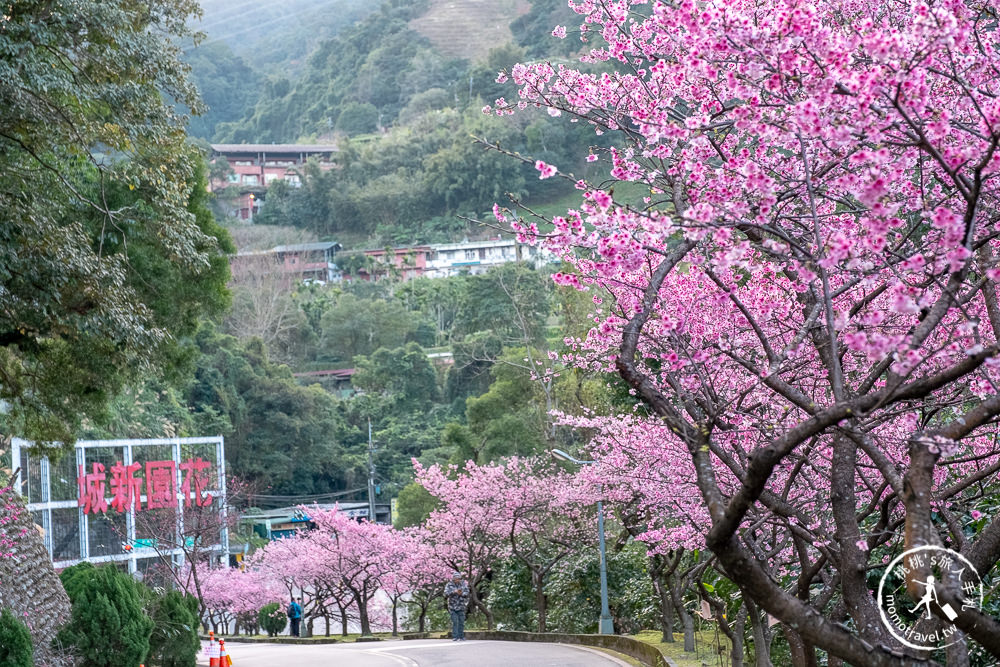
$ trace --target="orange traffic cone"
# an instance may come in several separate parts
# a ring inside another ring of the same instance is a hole
[[[220,659],[219,661],[220,652],[219,645],[215,643],[214,632],[210,630],[209,635],[209,645],[207,649],[207,654],[209,658],[209,663],[210,667],[220,667]]]
[[[233,663],[231,659],[227,653],[225,647],[225,643],[223,639],[219,639],[220,649],[220,654],[219,663],[220,667],[230,667]]]

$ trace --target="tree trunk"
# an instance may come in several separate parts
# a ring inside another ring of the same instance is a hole
[[[418,631],[421,633],[427,632],[426,631],[427,604],[421,604],[420,608],[420,612],[418,622]]]
[[[744,604],[736,616],[736,620],[731,629],[731,636],[729,636],[731,644],[731,653],[732,667],[743,667],[744,663],[744,640],[745,626],[748,614],[747,608]]]
[[[532,573],[532,581],[534,589],[535,604],[537,615],[537,626],[539,634],[547,632],[546,622],[547,606],[547,597],[544,592],[544,582],[541,574],[534,571]]]
[[[812,645],[805,642],[798,633],[786,624],[782,623],[782,628],[790,648],[793,667],[817,667],[815,649]]]
[[[362,636],[371,636],[370,622],[367,605],[367,602],[360,599],[357,599],[358,605],[360,630]]]
[[[473,606],[481,610],[486,618],[488,631],[492,631],[495,626],[495,621],[493,612],[489,609],[485,603],[480,597],[476,586],[470,585],[470,601]]]
[[[684,651],[690,653],[695,652],[695,640],[694,625],[692,616],[685,611],[679,611],[683,627],[684,641]]]
[[[337,601],[337,605],[341,616],[342,634],[344,637],[348,636],[348,624],[347,609],[345,605]]]
[[[961,639],[946,648],[946,663],[947,667],[970,667],[970,661],[967,640],[964,639],[964,633],[958,630],[956,634],[952,639]]]
[[[684,608],[681,593],[671,580],[669,587],[670,595],[673,607],[677,612],[682,623],[684,638],[684,652],[695,652],[695,640],[693,619],[690,613]]]
[[[392,637],[398,637],[398,602],[399,596],[392,596]]]
[[[750,600],[748,596],[744,595],[744,601],[747,607],[753,639],[755,659],[755,667],[773,667],[770,657],[770,646],[773,636],[767,624],[767,613],[762,614],[760,609]]]
[[[660,609],[659,618],[662,635],[662,642],[667,643],[674,643],[675,639],[673,633],[673,607],[667,587],[658,576],[653,578],[653,583],[654,589],[657,594]]]

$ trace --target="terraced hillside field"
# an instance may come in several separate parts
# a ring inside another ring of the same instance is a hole
[[[477,60],[483,59],[490,49],[511,41],[509,22],[531,9],[527,0],[432,0],[429,10],[422,16],[409,23],[413,29],[427,37],[441,52],[449,55]]]

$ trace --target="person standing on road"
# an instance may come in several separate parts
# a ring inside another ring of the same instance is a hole
[[[452,624],[452,635],[453,641],[465,641],[464,626],[466,611],[470,595],[469,585],[458,570],[452,573],[452,579],[446,584],[444,592]]]
[[[291,627],[290,632],[291,636],[298,637],[300,636],[300,624],[302,616],[302,608],[300,602],[301,598],[295,598],[293,597],[287,609],[287,614],[290,620]]]

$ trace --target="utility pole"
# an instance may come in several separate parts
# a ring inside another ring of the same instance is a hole
[[[371,420],[369,417],[368,422],[369,448],[368,449],[368,465],[369,469],[368,484],[369,521],[374,523],[376,519],[375,506],[375,483],[374,448],[372,437],[372,431]]]

